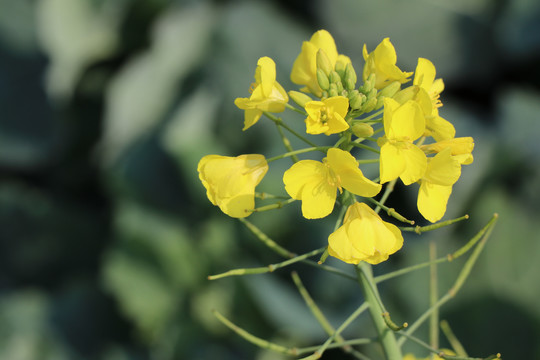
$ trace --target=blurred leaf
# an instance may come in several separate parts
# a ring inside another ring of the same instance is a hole
[[[0,41],[8,45],[14,52],[33,53],[37,50],[36,31],[34,20],[34,2],[30,0],[20,0],[16,1],[6,0],[0,0]]]
[[[179,83],[185,77],[202,61],[213,26],[213,13],[211,8],[203,5],[180,9],[172,9],[165,13],[157,22],[152,35],[152,46],[150,50],[132,60],[113,80],[107,94],[107,105],[105,117],[105,128],[103,141],[105,161],[110,164],[128,147],[135,141],[144,136],[159,122],[174,101]]]
[[[159,337],[168,321],[178,305],[178,299],[158,272],[143,260],[134,257],[119,251],[111,251],[106,256],[103,267],[105,285],[110,292],[116,296],[123,311],[129,318],[133,320],[147,341],[152,341]]]
[[[51,61],[47,76],[47,85],[49,94],[55,99],[64,100],[70,96],[79,77],[86,66],[109,55],[115,50],[118,40],[117,30],[124,8],[127,3],[127,0],[117,1],[59,0],[43,0],[37,4],[38,32],[42,46],[49,56]]]
[[[520,157],[533,157],[537,162],[540,158],[540,143],[538,140],[538,134],[540,134],[540,121],[538,121],[538,114],[540,114],[540,105],[539,98],[540,94],[532,90],[513,88],[507,88],[500,94],[497,102],[498,106],[498,116],[500,120],[500,126],[499,137],[506,146],[513,151],[520,151]]]
[[[0,301],[0,358],[4,359],[23,360],[33,360],[37,359],[50,360],[61,360],[70,358],[55,335],[54,331],[48,326],[48,308],[49,304],[46,295],[36,291],[29,290],[11,294],[4,294]]]

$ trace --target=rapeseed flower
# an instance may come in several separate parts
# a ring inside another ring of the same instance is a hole
[[[333,256],[347,263],[357,264],[361,261],[365,261],[371,264],[377,264],[388,259],[389,255],[393,254],[401,248],[403,244],[403,238],[399,229],[394,225],[382,220],[379,215],[366,204],[356,202],[348,208],[343,221],[343,225],[330,235],[328,240],[329,244],[328,249],[329,255]]]
[[[399,177],[405,185],[409,185],[419,180],[424,174],[427,164],[426,154],[417,146],[412,142],[422,136],[425,130],[425,119],[419,105],[414,101],[410,100],[401,105],[393,99],[385,98],[383,119],[385,134],[386,135],[378,139],[378,143],[381,148],[380,155],[380,180],[381,184],[395,179]]]
[[[305,92],[310,92],[316,96],[321,97],[322,92],[317,79],[317,54],[320,49],[324,52],[324,58],[328,59],[327,66],[333,70],[338,61],[346,65],[351,62],[347,56],[338,54],[337,48],[334,39],[327,30],[319,30],[313,34],[310,40],[303,42],[301,52],[296,59],[293,64],[290,78],[293,83],[306,86],[301,90]]]
[[[317,101],[310,101],[305,104],[305,109],[308,115],[305,121],[306,123],[306,132],[309,134],[322,134],[329,135],[342,132],[349,128],[349,124],[344,119],[344,118],[348,111],[349,103],[348,98],[341,96],[337,96]]]
[[[417,204],[418,209],[422,216],[433,223],[441,219],[445,215],[448,200],[451,193],[453,184],[458,180],[461,174],[461,166],[458,160],[453,157],[451,153],[451,149],[447,147],[429,160],[424,176],[420,180],[420,188],[418,193]]]
[[[365,62],[363,73],[363,80],[366,81],[371,74],[375,74],[375,89],[381,89],[393,82],[397,81],[402,84],[410,80],[409,78],[412,74],[412,72],[404,72],[398,68],[396,64],[397,60],[397,56],[394,47],[388,38],[385,38],[376,48],[373,52],[368,53],[366,45],[364,43],[363,51],[363,55]]]
[[[262,57],[258,60],[255,75],[255,81],[250,88],[251,96],[248,98],[236,98],[234,103],[239,108],[245,110],[244,123],[244,131],[256,123],[260,118],[264,111],[273,112],[283,112],[288,101],[288,95],[281,85],[276,80],[276,67],[274,61],[268,57]]]
[[[323,218],[331,213],[335,204],[337,189],[341,192],[343,188],[358,196],[373,197],[379,193],[382,186],[366,178],[358,167],[357,161],[349,152],[336,148],[330,148],[327,153],[327,157],[321,162],[313,160],[302,160],[296,163],[284,173],[283,179],[287,193],[293,198],[302,201],[302,213],[304,217],[310,219]]]
[[[204,157],[199,161],[198,168],[199,177],[203,185],[207,191],[207,196],[213,205],[217,206],[226,214],[232,217],[241,218],[249,216],[255,204],[254,200],[255,188],[260,182],[268,170],[268,165],[264,156],[257,154],[249,154],[235,157],[231,157],[216,155],[208,155]]]

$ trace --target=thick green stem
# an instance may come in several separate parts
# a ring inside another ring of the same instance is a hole
[[[382,308],[378,299],[379,295],[373,277],[371,265],[364,262],[361,262],[357,267],[357,275],[365,297],[365,301],[369,304],[369,310],[377,332],[381,344],[388,360],[401,360],[402,356],[400,348],[397,343],[394,333],[387,325],[382,314],[386,312]]]

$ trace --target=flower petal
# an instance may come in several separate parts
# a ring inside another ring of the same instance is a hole
[[[427,159],[425,153],[419,148],[415,145],[411,144],[407,149],[400,149],[406,164],[404,171],[401,173],[400,178],[405,185],[409,185],[417,181],[424,176],[426,170],[427,164]]]
[[[406,166],[406,162],[405,158],[400,150],[395,146],[388,142],[381,146],[380,157],[380,183],[383,184],[387,182],[395,179],[401,175],[404,171]]]
[[[448,200],[452,190],[452,186],[445,186],[433,184],[426,181],[422,181],[418,195],[417,204],[418,209],[422,216],[433,223],[441,219],[445,213]]]

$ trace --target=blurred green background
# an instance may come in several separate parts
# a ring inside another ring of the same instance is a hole
[[[455,250],[476,233],[496,211],[500,220],[472,275],[457,298],[440,310],[471,355],[484,356],[500,351],[505,359],[540,359],[540,223],[540,117],[540,3],[535,0],[380,0],[172,1],[162,0],[0,0],[0,358],[12,360],[100,359],[104,360],[239,359],[271,360],[285,358],[250,345],[217,322],[210,312],[215,308],[257,336],[288,345],[308,346],[326,340],[293,286],[289,268],[273,274],[209,281],[205,277],[237,267],[260,266],[279,261],[236,221],[225,216],[207,200],[196,173],[197,161],[206,154],[262,153],[272,157],[282,151],[277,130],[266,120],[242,134],[243,113],[232,104],[235,97],[246,97],[258,57],[269,56],[277,62],[278,80],[286,89],[294,89],[288,74],[304,40],[321,27],[332,32],[340,52],[350,56],[358,72],[363,64],[361,49],[365,42],[371,51],[387,35],[396,47],[399,67],[412,72],[419,56],[430,59],[445,82],[441,115],[455,124],[458,136],[475,137],[475,163],[465,168],[450,201],[446,218],[471,214],[469,222],[420,236],[407,236],[404,249],[374,270],[380,273],[428,259],[427,240],[437,238],[440,255]],[[280,243],[299,254],[323,245],[332,222],[302,220],[296,203],[283,210],[254,215],[249,218]],[[359,288],[345,279],[298,265],[293,267],[335,327],[361,303]],[[412,321],[428,306],[426,270],[384,283],[381,293],[396,322]],[[415,209],[416,193],[399,186],[388,204],[422,222]],[[283,195],[281,175],[290,163],[282,160],[265,178],[260,188]],[[451,285],[463,261],[440,266],[441,294]],[[344,333],[349,337],[370,336],[370,319],[363,316]],[[347,359],[340,351],[328,351],[323,359]],[[405,350],[426,356],[422,349],[408,343]],[[301,127],[302,118],[290,113],[286,117]],[[351,270],[331,258],[330,264]],[[426,339],[426,328],[417,333]]]

